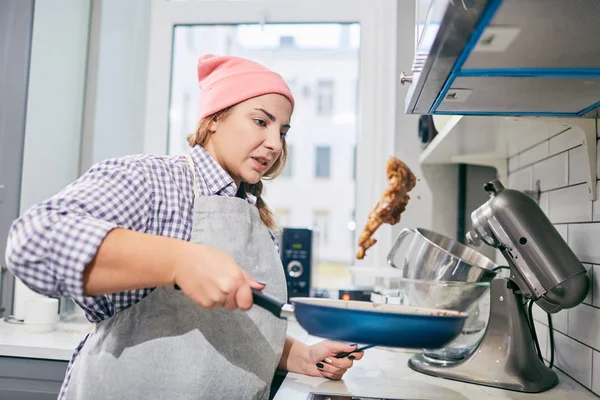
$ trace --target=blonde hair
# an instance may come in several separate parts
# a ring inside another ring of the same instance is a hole
[[[261,179],[255,184],[249,184],[243,181],[238,189],[248,194],[250,194],[256,197],[256,203],[261,219],[266,226],[271,229],[276,229],[277,227],[275,216],[262,198],[263,184]],[[208,139],[210,132],[210,126],[211,122],[224,118],[231,110],[235,106],[232,106],[217,112],[202,119],[198,124],[195,132],[187,136],[187,141],[191,147],[198,145],[204,147]],[[265,174],[262,179],[270,180],[280,175],[284,170],[287,159],[287,147],[285,137],[282,140],[282,151],[279,157]]]

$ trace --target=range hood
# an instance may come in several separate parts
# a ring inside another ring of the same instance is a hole
[[[421,24],[423,34],[418,38],[411,76],[401,76],[401,84],[410,83],[404,110],[409,114],[440,114],[573,117],[597,118],[600,108],[600,0],[430,0],[426,18]]]

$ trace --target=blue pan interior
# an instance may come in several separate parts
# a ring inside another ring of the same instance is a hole
[[[311,335],[333,340],[355,343],[365,343],[379,346],[418,349],[436,349],[441,348],[456,338],[461,332],[467,318],[467,314],[447,315],[435,315],[389,312],[327,306],[323,304],[306,303],[301,300],[295,301],[292,297],[291,301],[295,309],[295,317],[299,324]]]

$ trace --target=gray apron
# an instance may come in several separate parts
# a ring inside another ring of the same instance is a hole
[[[282,354],[286,333],[287,323],[255,305],[247,312],[217,308],[209,310],[198,307],[182,292],[169,287],[159,287],[133,306],[97,324],[74,363],[65,398],[74,400],[145,399],[193,400],[198,399],[268,399],[271,382]],[[255,279],[266,283],[265,291],[283,299],[287,297],[287,289],[282,265],[268,230],[260,218],[257,207],[243,199],[220,196],[198,197],[196,179],[194,175],[195,199],[191,242],[202,243],[226,252]],[[194,174],[193,161],[188,157]]]

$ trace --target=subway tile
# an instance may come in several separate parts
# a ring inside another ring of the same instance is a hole
[[[581,183],[587,182],[588,171],[588,167],[587,158],[585,147],[581,146],[576,148],[569,151],[569,158],[568,181],[569,185],[573,185]]]
[[[593,274],[592,283],[592,305],[596,307],[600,307],[600,266],[594,265],[593,267],[593,271],[592,276]]]
[[[551,192],[545,192],[540,194],[539,202],[539,206],[546,216],[549,218],[549,193]]]
[[[519,156],[515,156],[508,159],[508,168],[509,172],[511,172],[517,169],[520,165],[519,160]]]
[[[560,233],[563,238],[565,242],[568,242],[568,225],[564,224],[560,225],[554,225],[556,230]]]
[[[593,362],[592,369],[593,373],[592,382],[592,391],[598,395],[600,395],[600,353],[596,351],[593,351]]]
[[[525,151],[519,155],[519,165],[524,166],[529,165],[538,162],[538,161],[548,157],[549,153],[549,141],[545,141],[530,149]]]
[[[519,123],[514,125],[506,130],[508,138],[508,145],[509,155],[512,156],[532,147],[547,140],[550,136],[549,130],[545,128],[544,124],[536,124],[532,121],[520,121]]]
[[[592,222],[592,203],[589,199],[587,185],[584,184],[556,190],[548,192],[548,217],[554,223]]]
[[[589,288],[588,293],[586,297],[583,301],[584,303],[589,305],[593,305],[593,301],[594,297],[593,295],[594,291],[594,270],[593,265],[589,264],[583,264],[586,269],[587,276],[589,281]]]
[[[581,262],[595,264],[600,264],[600,247],[598,244],[598,238],[600,238],[600,224],[592,223],[587,224],[571,224],[568,228],[568,244]]]
[[[542,324],[543,325],[548,325],[547,313],[540,307],[536,304],[534,303],[532,310],[532,312],[534,320]]]
[[[585,304],[581,304],[573,308],[569,309],[568,326],[568,330],[567,335],[597,350],[600,350],[600,309],[595,308]]]
[[[540,179],[540,187],[542,191],[545,191],[567,186],[568,184],[568,153],[563,153],[537,163],[533,167],[533,181]]]
[[[554,137],[549,140],[549,155],[553,155],[559,153],[577,146],[582,144],[583,140],[583,136],[581,134],[579,129],[568,129],[568,130]]]
[[[508,180],[508,184],[509,188],[523,191],[528,190],[532,190],[533,186],[532,178],[533,170],[530,166],[526,168],[513,173],[509,174]]]
[[[549,338],[549,332],[548,327],[537,322],[534,322],[536,334],[542,355],[545,360],[549,358],[548,348]]]
[[[555,352],[555,363],[557,367],[576,380],[588,388],[591,387],[592,373],[591,375],[592,357],[592,349],[556,331],[554,332]]]
[[[561,310],[560,312],[552,314],[552,324],[554,329],[564,334],[568,334],[568,328],[569,314],[570,310],[568,309],[566,310]],[[547,321],[547,314],[545,317]]]

